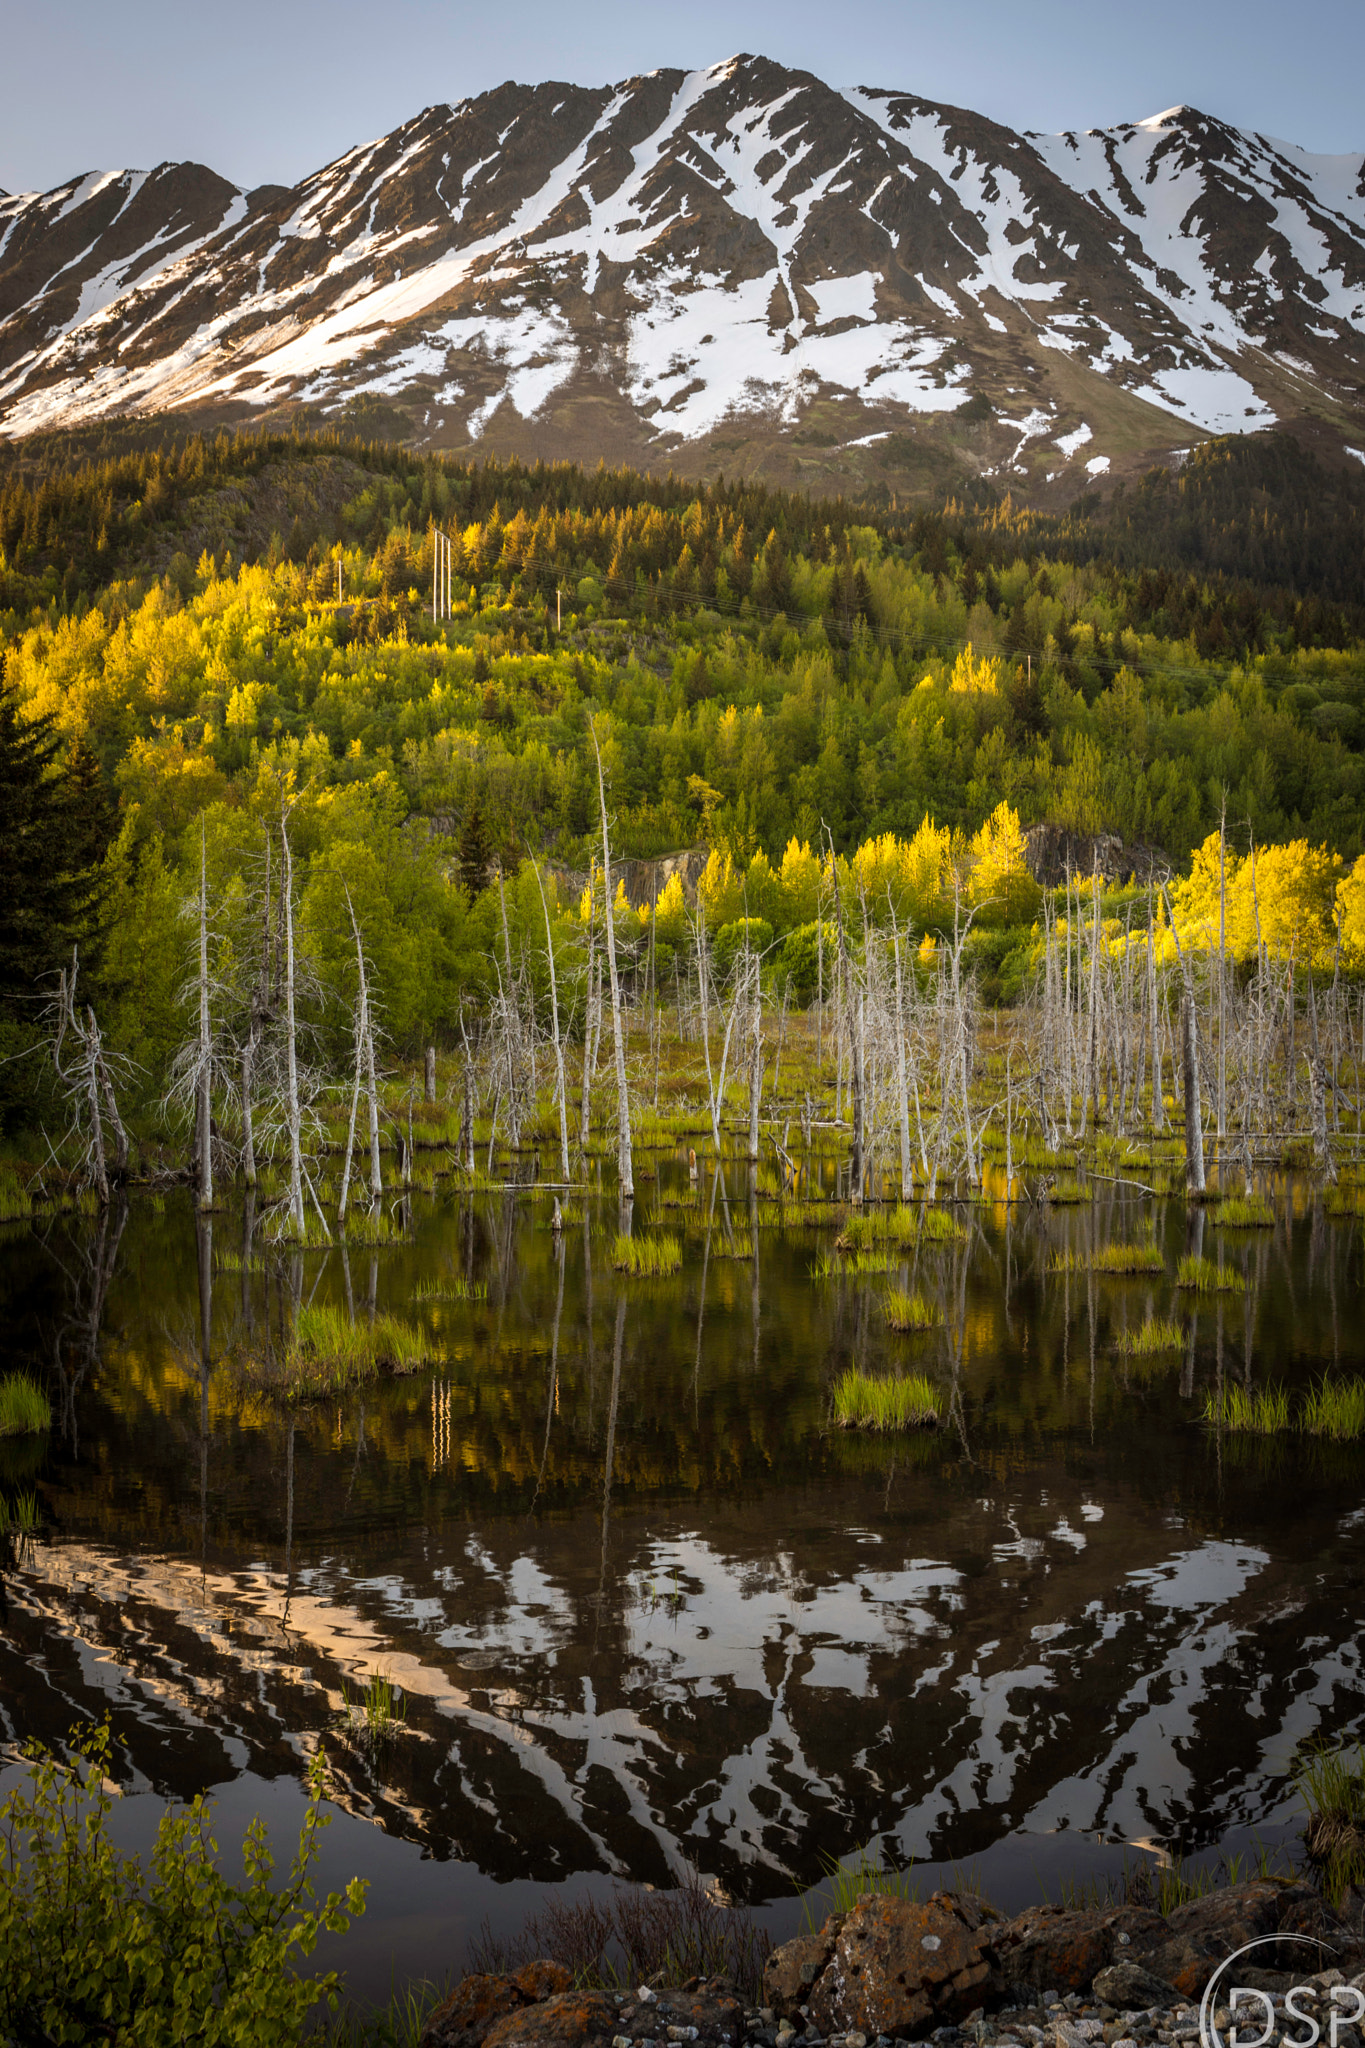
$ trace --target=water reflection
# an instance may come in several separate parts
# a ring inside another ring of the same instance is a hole
[[[1282,1813],[1296,1745],[1359,1722],[1360,1451],[1222,1439],[1199,1421],[1207,1388],[1362,1369],[1360,1224],[1327,1219],[1308,1191],[1279,1189],[1277,1230],[1235,1233],[1178,1204],[1155,1215],[1166,1272],[1128,1277],[1051,1269],[1057,1252],[1137,1235],[1151,1214],[1120,1194],[1090,1210],[964,1210],[964,1237],[910,1254],[892,1277],[939,1302],[943,1327],[918,1338],[891,1334],[879,1306],[886,1277],[815,1279],[827,1235],[770,1229],[751,1189],[737,1202],[718,1175],[691,1189],[682,1163],[660,1186],[658,1221],[684,1233],[688,1257],[678,1279],[641,1285],[611,1271],[614,1208],[589,1204],[555,1233],[547,1199],[417,1200],[411,1242],[379,1251],[264,1257],[252,1219],[136,1205],[82,1229],[8,1235],[0,1259],[11,1351],[43,1361],[61,1390],[61,1425],[36,1473],[46,1514],[42,1538],[7,1574],[0,1699],[8,1736],[58,1737],[75,1715],[109,1709],[130,1782],[181,1795],[240,1776],[296,1778],[322,1743],[345,1803],[437,1857],[465,1860],[499,1883],[610,1871],[660,1884],[689,1864],[756,1900],[814,1881],[823,1858],[878,1839],[896,1856],[969,1859],[1004,1839],[1065,1829],[1193,1847]],[[423,1319],[441,1354],[437,1370],[286,1412],[257,1390],[244,1363],[308,1298]],[[828,1386],[850,1362],[875,1372],[898,1360],[933,1374],[947,1422],[935,1436],[882,1444],[828,1430]],[[344,1702],[378,1669],[403,1686],[408,1723],[377,1758],[344,1739]],[[1242,1289],[1193,1305],[1172,1288],[1176,1256],[1199,1248],[1236,1269]],[[1123,1330],[1173,1312],[1187,1324],[1182,1350],[1143,1364],[1117,1349]]]

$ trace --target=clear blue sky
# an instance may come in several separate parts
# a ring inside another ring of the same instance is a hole
[[[0,0],[0,68],[5,86],[0,134],[0,188],[45,190],[82,170],[194,157],[242,184],[292,182],[352,145],[384,132],[432,102],[458,100],[509,78],[605,83],[660,66],[701,66],[745,48],[815,72],[830,83],[892,86],[976,109],[1016,127],[1056,130],[1143,116],[1180,102],[1320,151],[1365,151],[1365,0],[913,0],[694,0],[687,7],[614,0],[519,0],[471,7],[462,0],[225,0],[46,0]]]

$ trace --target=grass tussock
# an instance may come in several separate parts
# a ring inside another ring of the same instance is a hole
[[[1358,1378],[1333,1383],[1325,1378],[1305,1396],[1298,1423],[1303,1432],[1339,1442],[1353,1441],[1365,1434],[1365,1380]]]
[[[918,1291],[910,1292],[900,1289],[890,1289],[885,1297],[884,1308],[888,1327],[899,1332],[920,1332],[939,1326],[943,1321],[943,1314],[938,1305],[930,1302]]]
[[[1121,1331],[1118,1341],[1118,1349],[1126,1355],[1142,1357],[1179,1350],[1183,1347],[1184,1336],[1181,1326],[1176,1320],[1149,1316],[1140,1326]]]
[[[486,1302],[490,1294],[487,1281],[469,1280],[457,1277],[420,1285],[415,1291],[413,1299],[416,1304],[447,1302]]]
[[[0,1493],[0,1537],[31,1537],[37,1534],[40,1524],[40,1512],[36,1489],[9,1497]]]
[[[32,1202],[27,1186],[13,1166],[7,1162],[0,1162],[0,1222],[30,1220],[32,1213]]]
[[[1359,1745],[1334,1749],[1324,1743],[1313,1744],[1303,1755],[1293,1775],[1308,1816],[1302,1836],[1308,1860],[1318,1870],[1322,1887],[1330,1903],[1338,1905],[1345,1887],[1365,1882],[1365,1750]]]
[[[638,1278],[657,1278],[676,1273],[682,1268],[683,1258],[681,1239],[676,1233],[661,1232],[653,1236],[631,1237],[619,1235],[615,1238],[611,1258],[614,1269]]]
[[[45,1393],[23,1374],[12,1374],[0,1381],[0,1437],[45,1433],[50,1429],[52,1420],[51,1406]]]
[[[712,1255],[718,1258],[740,1261],[751,1261],[754,1256],[754,1238],[747,1229],[735,1229],[728,1240],[723,1235],[713,1241]]]
[[[401,1375],[419,1370],[431,1353],[421,1330],[392,1315],[377,1315],[373,1321],[352,1321],[342,1309],[329,1305],[300,1308],[285,1360],[285,1389],[291,1393],[330,1392],[387,1370]]]
[[[1244,1291],[1243,1277],[1234,1269],[1201,1256],[1185,1255],[1178,1262],[1176,1277],[1177,1287],[1204,1293]]]
[[[1091,1251],[1068,1251],[1055,1253],[1049,1263],[1049,1271],[1055,1273],[1083,1273],[1089,1271],[1110,1275],[1148,1275],[1164,1272],[1164,1256],[1156,1244],[1108,1244]]]
[[[1210,1390],[1205,1398],[1204,1419],[1211,1424],[1221,1426],[1234,1433],[1264,1436],[1274,1436],[1288,1431],[1291,1425],[1289,1395],[1286,1389],[1278,1387],[1249,1390],[1235,1384],[1224,1389],[1221,1404],[1216,1390]]]
[[[1224,1200],[1219,1208],[1217,1220],[1222,1227],[1233,1228],[1273,1228],[1274,1214],[1270,1203],[1260,1198],[1230,1197]]]
[[[1090,1186],[1074,1177],[1062,1177],[1057,1179],[1047,1192],[1047,1198],[1053,1205],[1078,1205],[1090,1202],[1093,1198],[1093,1191]]]
[[[872,1378],[852,1368],[841,1376],[833,1391],[833,1418],[839,1426],[885,1432],[918,1429],[935,1425],[939,1418],[937,1395],[931,1382],[922,1374],[891,1378]]]

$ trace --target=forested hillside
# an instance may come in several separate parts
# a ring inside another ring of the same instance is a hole
[[[463,990],[483,986],[496,913],[480,895],[496,861],[512,874],[529,850],[561,870],[587,870],[600,843],[590,713],[603,744],[615,853],[653,855],[703,843],[742,877],[756,855],[778,874],[789,845],[844,853],[891,834],[901,845],[932,823],[949,864],[907,918],[928,930],[944,908],[949,867],[991,831],[1017,831],[1039,820],[1159,849],[1179,871],[1226,815],[1229,845],[1301,841],[1350,863],[1365,847],[1365,483],[1343,482],[1285,443],[1212,443],[1105,504],[1081,500],[1063,520],[1010,507],[871,512],[720,479],[702,488],[603,470],[423,462],[405,448],[332,436],[206,438],[152,423],[18,446],[0,473],[0,638],[11,780],[19,744],[50,755],[47,860],[70,883],[44,938],[28,931],[27,984],[7,990],[14,1028],[33,1013],[35,936],[54,968],[77,931],[85,932],[116,1030],[148,1072],[165,1063],[186,963],[181,903],[196,888],[203,843],[225,887],[263,821],[292,800],[306,926],[324,953],[339,931],[339,877],[382,935],[390,1029],[405,1045],[450,1027]],[[432,619],[433,530],[449,536],[451,617]],[[803,921],[776,903],[746,903],[778,928]],[[6,894],[23,893],[13,835],[6,856]]]

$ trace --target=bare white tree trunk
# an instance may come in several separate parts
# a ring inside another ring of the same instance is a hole
[[[597,764],[603,845],[604,883],[604,917],[610,982],[614,1046],[618,1101],[618,1163],[622,1198],[633,1199],[633,1159],[621,1001],[616,958],[609,846],[609,833],[601,755],[595,731],[590,720],[589,728],[592,735]]]
[[[302,1181],[301,1123],[298,1082],[295,1000],[295,965],[292,902],[292,854],[287,835],[287,820],[282,814],[281,825],[283,875],[281,891],[285,936],[286,1107],[290,1149],[289,1205],[295,1232],[300,1239],[304,1237],[306,1228]]]
[[[556,1066],[556,1080],[561,1149],[561,1174],[565,1183],[570,1179],[569,1145],[565,1067],[558,1013],[556,969],[552,933],[547,902],[537,863],[532,861],[540,894],[545,924],[547,961],[549,973],[553,1043]]]
[[[206,824],[201,817],[201,887],[199,909],[199,1035],[197,1105],[197,1154],[198,1208],[208,1212],[213,1207],[211,1106],[212,1058],[212,1041],[208,973],[207,896],[206,875]]]
[[[898,926],[892,905],[892,919],[895,977],[895,1036],[897,1084],[897,1104],[900,1146],[901,1199],[908,1202],[913,1196],[913,1174],[911,1161],[908,1094],[905,1051],[905,1027],[901,955]]]
[[[368,990],[363,945],[348,888],[345,892],[348,911],[356,944],[358,985],[354,1024],[353,1088],[338,1202],[338,1220],[344,1223],[347,1207],[365,1049],[368,1033]]]
[[[748,1157],[749,1163],[757,1163],[759,1156],[759,1136],[763,1067],[763,1043],[761,997],[758,961],[753,959],[749,970],[752,978]]]

